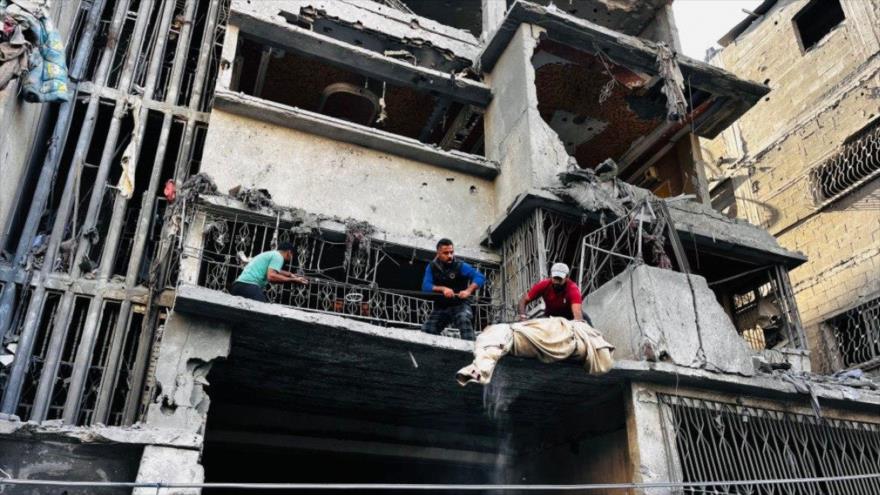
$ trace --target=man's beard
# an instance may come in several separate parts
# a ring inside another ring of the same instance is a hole
[[[553,284],[553,290],[558,293],[562,293],[565,288],[564,284]]]

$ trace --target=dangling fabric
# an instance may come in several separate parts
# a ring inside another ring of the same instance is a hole
[[[666,96],[667,106],[667,119],[670,121],[682,122],[687,114],[687,102],[684,93],[684,80],[674,51],[669,48],[665,43],[659,43],[657,47],[657,57],[656,61],[659,74],[663,79],[663,86],[660,91]]]
[[[612,354],[614,347],[603,338],[600,332],[584,321],[573,321],[556,317],[529,320],[520,323],[490,325],[476,338],[473,363],[459,370],[456,375],[457,382],[463,386],[470,383],[488,384],[499,360],[506,355],[535,358],[543,362],[548,363],[570,359],[583,360],[585,371],[594,375],[603,374],[610,370],[613,364]]]
[[[17,0],[4,9],[0,7],[0,13],[10,17],[26,30],[35,48],[29,57],[27,74],[22,85],[22,96],[27,102],[40,103],[70,100],[68,72],[65,60],[65,50],[61,37],[43,8],[36,3]]]

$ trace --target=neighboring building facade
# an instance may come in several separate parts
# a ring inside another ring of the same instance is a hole
[[[96,1],[81,8],[81,32],[99,35],[75,44],[71,61],[81,97],[47,125],[56,147],[37,151],[23,188],[34,193],[5,224],[7,256],[0,268],[4,365],[1,369],[0,467],[13,478],[170,482],[262,482],[525,483],[700,482],[703,492],[730,492],[724,481],[869,475],[880,462],[880,395],[868,380],[810,375],[809,353],[788,274],[807,260],[760,228],[712,211],[698,138],[713,139],[766,95],[768,88],[697,61],[673,55],[678,39],[666,0],[575,0],[560,8],[544,2],[482,0],[465,11],[435,0]],[[472,342],[417,331],[432,309],[433,299],[417,289],[441,237],[453,238],[458,254],[488,276],[473,301],[475,329],[515,318],[517,300],[555,262],[566,261],[586,297],[586,312],[616,350],[613,371],[592,377],[578,364],[504,358],[489,386],[460,388],[454,373],[472,359]],[[285,241],[297,246],[291,269],[310,277],[309,286],[270,286],[265,304],[227,294],[244,260]],[[847,493],[878,491],[880,479],[864,478],[809,484],[755,485],[755,493],[807,492],[831,487]],[[138,144],[129,162],[115,152],[130,138]],[[132,193],[117,183],[126,170],[135,170]],[[193,493],[199,490],[163,489],[159,493]]]
[[[703,142],[703,152],[716,206],[733,215],[769,229],[784,247],[805,253],[809,261],[790,273],[816,371],[829,372],[858,367],[876,376],[880,367],[880,128],[880,4],[877,0],[765,1],[755,12],[757,17],[743,22],[720,41],[725,47],[714,55],[711,62],[744,78],[766,83],[773,90],[718,138]]]

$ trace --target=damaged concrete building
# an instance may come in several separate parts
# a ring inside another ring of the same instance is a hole
[[[12,85],[2,92],[2,120],[22,124],[3,134],[4,165],[15,171],[15,201],[4,201],[0,375],[0,468],[12,493],[44,493],[41,487],[12,484],[22,479],[143,483],[134,493],[198,493],[198,488],[157,488],[156,484],[209,482],[513,484],[694,483],[706,493],[877,493],[880,489],[880,392],[870,379],[812,374],[809,350],[788,273],[807,262],[805,255],[782,248],[766,230],[712,210],[699,139],[714,139],[768,94],[770,88],[676,53],[678,42],[670,5],[664,0],[573,0],[558,7],[546,2],[382,0],[94,0],[56,3],[52,12],[66,40],[74,96],[68,102],[37,109],[17,100]],[[613,369],[590,376],[576,363],[546,364],[513,356],[503,359],[488,386],[459,387],[454,374],[472,358],[473,342],[418,332],[435,300],[417,289],[440,237],[453,238],[458,253],[488,277],[474,301],[475,327],[514,320],[518,298],[557,261],[569,263],[593,324],[615,348]],[[309,286],[269,286],[266,304],[227,294],[244,261],[285,241],[297,246],[290,270],[309,277]],[[68,487],[67,493],[129,493],[132,486]],[[675,485],[630,493],[684,493]],[[733,487],[730,481],[789,480]]]
[[[826,2],[790,1],[765,1],[755,11],[756,17],[742,22],[721,40],[723,47],[710,61],[748,79],[759,80],[773,89],[752,110],[717,138],[703,144],[714,204],[729,214],[765,227],[787,248],[805,252],[810,259],[791,274],[815,370],[828,373],[857,367],[877,377],[880,371],[880,162],[880,3],[873,1],[830,0]]]

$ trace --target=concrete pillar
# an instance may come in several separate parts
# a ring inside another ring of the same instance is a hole
[[[227,25],[218,73],[217,80],[217,89],[235,90],[233,83],[233,75],[236,69],[235,60],[239,39],[239,27],[232,24]]]
[[[181,258],[179,272],[179,282],[197,285],[199,279],[201,263],[201,255],[204,242],[204,234],[206,219],[206,215],[204,211],[199,210],[195,214],[184,235],[184,243]]]
[[[147,411],[146,424],[153,427],[183,429],[198,433],[203,432],[210,401],[204,390],[213,359],[226,357],[229,353],[231,341],[231,329],[209,320],[198,319],[172,311],[162,331],[162,339],[156,363],[155,378],[158,395]]]
[[[200,483],[204,481],[204,468],[199,464],[200,452],[196,450],[149,445],[145,447],[137,475],[136,481],[147,483]],[[133,495],[197,495],[201,493],[201,489],[195,488],[163,488],[158,490],[154,488],[137,488],[132,491]]]
[[[506,0],[482,0],[482,33],[481,37],[484,43],[488,41],[503,21],[507,9]]]
[[[541,117],[538,111],[538,101],[532,57],[545,32],[542,28],[522,23],[519,27],[490,74],[489,83],[493,90],[494,97],[485,114],[486,146],[486,157],[501,164],[502,173],[496,180],[496,211],[506,211],[518,195],[530,189],[538,189],[557,184],[557,174],[565,170],[570,158],[557,135]]]
[[[629,394],[625,395],[626,421],[631,467],[634,482],[646,483],[657,482],[680,481],[683,477],[674,440],[667,442],[664,432],[673,432],[668,415],[661,414],[661,407],[656,394],[652,389],[634,381],[630,386]],[[669,488],[654,488],[638,492],[648,495],[668,495],[681,493],[680,490]]]

